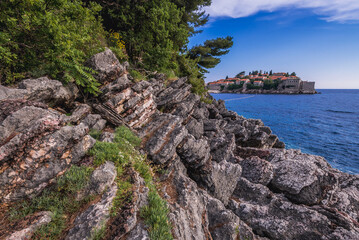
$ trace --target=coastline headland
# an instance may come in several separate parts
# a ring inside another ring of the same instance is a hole
[[[257,71],[246,76],[242,71],[243,74],[237,74],[235,78],[231,78],[221,79],[207,84],[207,88],[210,93],[234,93],[257,94],[316,94],[317,92],[315,89],[315,82],[304,81],[294,73],[291,74],[282,72],[278,73],[263,73]]]

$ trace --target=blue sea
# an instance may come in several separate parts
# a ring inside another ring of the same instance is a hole
[[[287,148],[301,149],[303,153],[308,153],[323,156],[334,167],[345,172],[355,174],[359,174],[359,90],[333,90],[321,89],[323,90],[316,90],[322,94],[310,95],[279,95],[233,94],[211,94],[216,100],[220,99],[224,100],[227,108],[247,118],[261,119],[265,125],[269,126],[279,139],[285,142]]]

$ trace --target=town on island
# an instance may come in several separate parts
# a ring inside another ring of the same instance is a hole
[[[283,72],[273,73],[272,71],[268,72],[260,71],[253,71],[246,75],[244,70],[238,74],[233,78],[226,77],[225,79],[221,79],[216,81],[207,83],[207,88],[210,93],[236,93],[259,94],[316,94],[317,92],[315,89],[315,82],[306,81],[302,81],[300,77],[297,76],[295,72],[291,73],[291,74]]]

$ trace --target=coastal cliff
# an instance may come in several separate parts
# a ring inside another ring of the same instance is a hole
[[[191,92],[191,86],[185,77],[168,83],[163,74],[156,74],[148,81],[135,82],[128,72],[128,64],[119,62],[109,49],[92,57],[87,64],[97,72],[96,79],[102,83],[100,96],[85,98],[76,86],[69,84],[65,86],[58,81],[46,77],[24,80],[17,86],[12,88],[0,86],[0,188],[1,218],[0,239],[38,239],[52,231],[57,239],[272,239],[359,239],[359,176],[347,174],[333,168],[321,157],[302,153],[298,150],[285,149],[285,145],[261,120],[247,119],[225,108],[224,102],[212,99],[212,103],[204,103],[199,97]],[[170,232],[155,230],[166,224],[170,224]],[[54,231],[56,220],[62,223],[61,227]]]

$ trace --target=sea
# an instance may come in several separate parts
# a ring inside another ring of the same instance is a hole
[[[286,144],[286,148],[291,149],[299,149],[305,153],[323,156],[333,167],[345,172],[353,174],[359,174],[359,90],[347,90],[319,89],[320,94],[310,95],[274,95],[252,94],[211,94],[216,100],[223,99],[227,108],[247,118],[261,119],[265,125],[270,127],[274,133]]]

